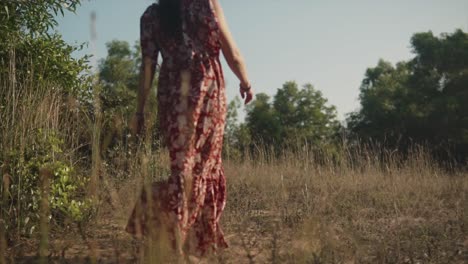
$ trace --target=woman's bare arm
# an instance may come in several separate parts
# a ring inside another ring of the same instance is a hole
[[[143,57],[142,62],[140,73],[140,77],[138,93],[137,98],[137,106],[136,113],[144,113],[147,98],[152,86],[153,81],[155,73],[156,64],[154,62],[152,58]]]
[[[221,48],[224,56],[230,68],[240,81],[240,87],[247,88],[251,86],[248,76],[244,60],[239,49],[236,44],[229,29],[225,18],[224,13],[218,0],[211,0],[216,14],[217,16],[220,29],[221,37]],[[241,94],[242,98],[245,98],[245,103],[251,102],[253,95],[251,89],[248,91],[241,88]]]
[[[137,135],[141,134],[142,128],[143,130],[145,120],[144,119],[144,115],[145,107],[148,96],[151,89],[155,73],[156,68],[156,64],[153,59],[147,57],[143,57],[140,72],[140,78],[137,97],[137,102],[136,113],[134,117],[131,122],[131,130],[133,135]]]

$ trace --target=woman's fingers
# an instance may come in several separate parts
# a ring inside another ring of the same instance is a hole
[[[247,93],[245,101],[245,104],[248,104],[253,98],[253,94],[252,90],[247,91],[249,92],[245,92]]]
[[[251,89],[247,91],[241,89],[240,92],[242,99],[244,99],[244,103],[247,104],[253,99],[253,93]]]

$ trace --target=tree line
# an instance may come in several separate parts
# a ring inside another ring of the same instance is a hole
[[[426,145],[433,149],[440,158],[453,158],[462,161],[468,157],[468,34],[459,29],[452,33],[446,33],[438,37],[431,32],[420,33],[414,34],[410,41],[414,58],[393,65],[381,59],[377,66],[367,69],[366,73],[361,85],[359,98],[361,106],[360,110],[350,114],[347,120],[348,129],[353,137],[367,138],[381,142],[387,147],[405,150],[411,145],[416,144]]]
[[[258,144],[279,149],[292,144],[304,143],[317,148],[330,148],[342,144],[345,139],[347,143],[364,142],[377,142],[386,148],[404,151],[416,144],[428,146],[442,159],[453,158],[463,162],[468,156],[468,68],[468,35],[460,29],[450,33],[446,33],[436,36],[431,32],[415,33],[410,41],[414,57],[394,65],[382,59],[373,67],[368,68],[363,78],[359,96],[360,106],[359,110],[348,114],[346,120],[340,123],[337,119],[336,108],[330,104],[320,91],[311,84],[300,85],[292,81],[286,81],[272,96],[261,92],[246,109],[247,116],[244,122],[237,120],[237,111],[241,108],[237,97],[229,105],[226,129],[226,149],[242,152]],[[35,82],[52,83],[88,107],[93,116],[92,94],[94,89],[90,80],[94,77],[89,71],[89,55],[75,59],[71,54],[82,47],[70,45],[63,41],[60,35],[52,31],[57,24],[55,17],[67,10],[73,12],[81,2],[74,0],[68,0],[65,4],[61,1],[7,2],[2,5],[1,15],[0,64],[4,75],[14,61],[17,78],[33,78]],[[141,58],[138,42],[132,45],[125,41],[115,40],[107,43],[108,56],[99,62],[98,76],[99,96],[101,100],[104,125],[107,137],[102,140],[105,148],[126,132],[126,124],[134,108],[138,82],[138,75]],[[151,101],[155,104],[156,100],[153,92]],[[157,138],[157,124],[154,134]]]
[[[438,159],[455,159],[463,162],[468,156],[468,34],[460,30],[436,36],[431,32],[419,33],[414,34],[410,41],[414,57],[394,65],[382,59],[375,66],[367,69],[360,88],[359,100],[360,106],[359,110],[348,114],[344,122],[338,121],[336,107],[330,104],[323,94],[310,83],[301,86],[293,81],[286,81],[272,96],[264,93],[258,93],[252,103],[245,108],[247,118],[242,122],[237,118],[241,105],[239,98],[234,98],[228,105],[225,139],[225,154],[238,156],[242,153],[259,145],[269,148],[280,150],[288,146],[306,144],[311,147],[334,149],[342,145],[345,140],[348,144],[377,143],[384,148],[405,152],[414,145],[422,145],[433,150]],[[138,43],[131,47],[127,42],[114,40],[107,44],[108,56],[100,61],[99,74],[103,87],[102,97],[106,111],[123,114],[127,119],[131,115],[137,88],[138,68],[140,61]]]

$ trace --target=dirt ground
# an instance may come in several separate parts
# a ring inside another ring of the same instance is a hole
[[[78,228],[72,230],[68,233],[57,234],[51,239],[49,249],[49,257],[43,261],[37,256],[38,248],[37,241],[27,240],[21,241],[14,247],[10,248],[9,252],[17,256],[22,256],[13,260],[14,263],[106,263],[151,263],[137,251],[143,242],[135,239],[124,231],[124,223],[123,219],[118,219],[112,212],[108,212],[100,217],[97,222],[87,227],[85,238],[80,234]],[[232,230],[227,230],[226,237],[229,247],[218,255],[202,259],[191,257],[187,263],[268,263],[272,253],[264,249],[266,245],[270,243],[269,239],[260,232],[254,234],[255,230],[248,234],[236,233]]]

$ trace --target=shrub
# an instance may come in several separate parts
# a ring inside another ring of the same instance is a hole
[[[78,223],[88,220],[92,212],[91,201],[84,196],[85,185],[88,181],[87,177],[77,176],[72,165],[65,161],[61,155],[63,141],[54,133],[44,133],[41,129],[32,135],[32,144],[21,153],[13,150],[1,165],[3,169],[3,181],[1,209],[2,218],[6,221],[6,231],[11,235],[14,229],[18,235],[32,235],[37,230],[40,218],[41,208],[41,200],[44,194],[48,193],[48,202],[50,210],[48,217],[49,223],[66,228],[71,223]]]

